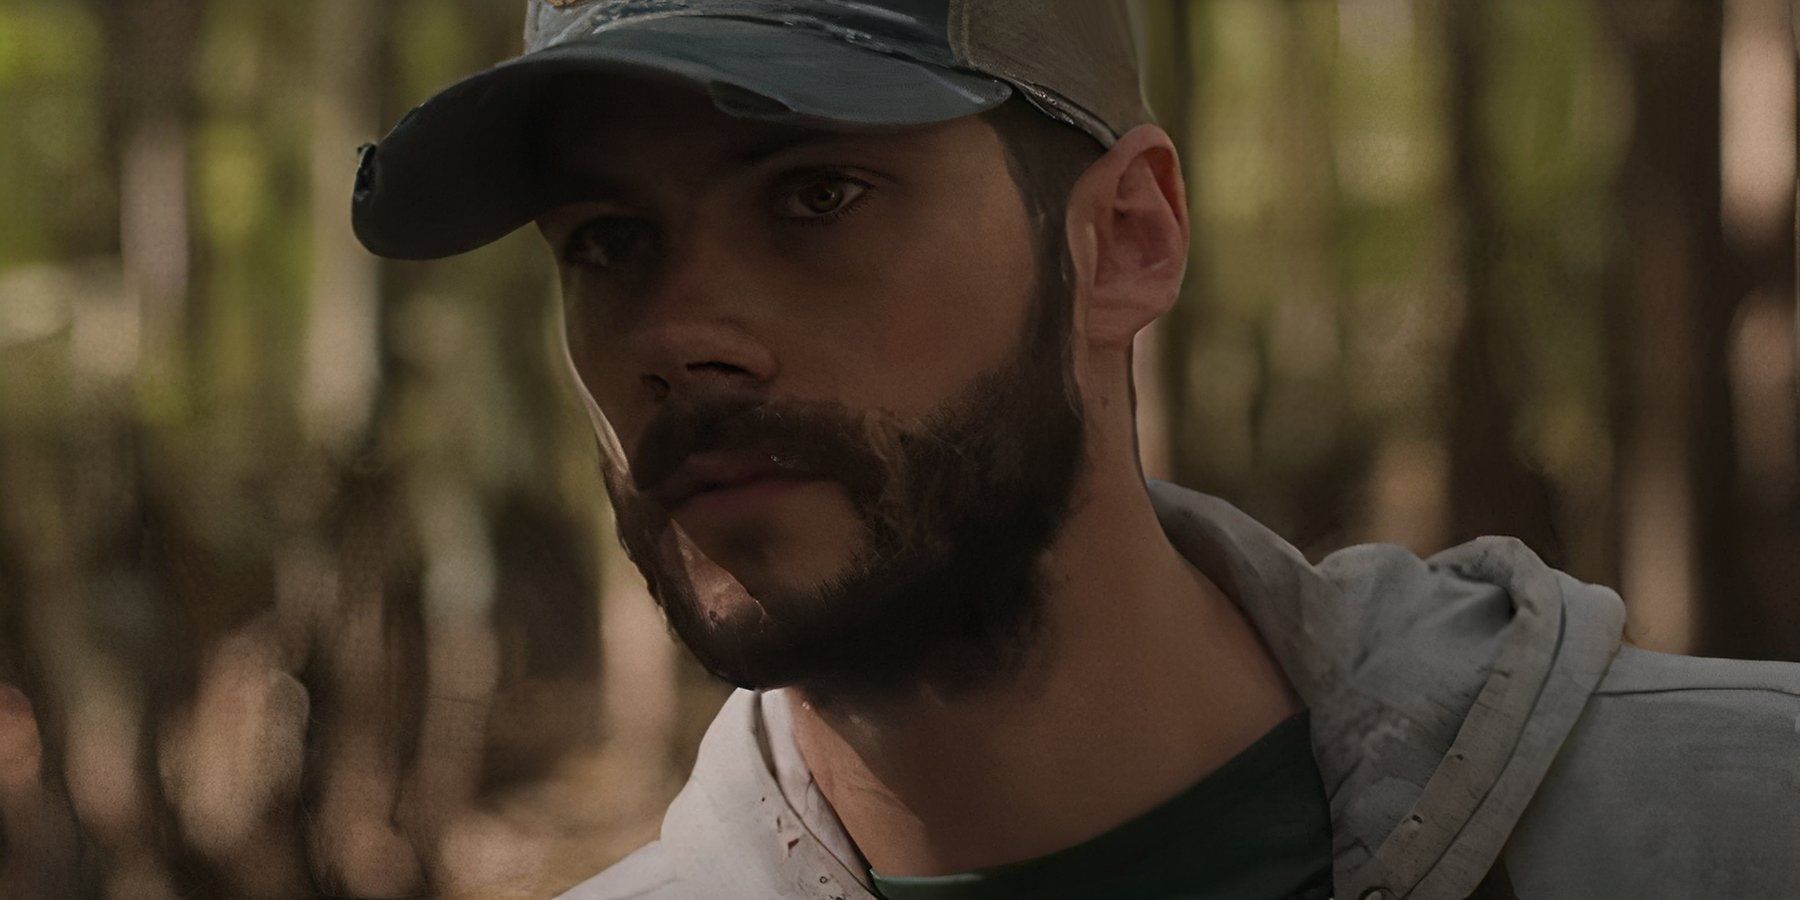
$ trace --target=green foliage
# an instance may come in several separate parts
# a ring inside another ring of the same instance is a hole
[[[315,564],[385,602],[377,646],[399,655],[430,602],[423,575],[432,549],[419,493],[477,512],[461,546],[481,547],[481,528],[509,513],[542,526],[544,545],[595,554],[605,536],[591,427],[562,370],[553,266],[531,228],[459,259],[426,264],[375,262],[347,243],[353,150],[437,90],[517,51],[519,2],[375,0],[344,28],[345,0],[195,0],[194,56],[152,76],[177,103],[156,113],[185,140],[189,230],[167,245],[191,249],[177,297],[153,297],[155,260],[131,259],[120,237],[131,128],[142,123],[109,19],[141,0],[0,0],[0,507],[29,509],[30,528],[0,524],[0,567],[63,552],[38,534],[65,528],[69,553],[139,648],[184,636],[199,644],[292,590],[273,569]],[[1636,340],[1608,309],[1622,270],[1620,180],[1633,125],[1627,73],[1596,2],[1487,0],[1462,6],[1406,0],[1130,0],[1143,18],[1146,91],[1182,153],[1194,235],[1188,284],[1162,331],[1167,416],[1177,481],[1228,497],[1311,551],[1365,539],[1403,540],[1429,551],[1454,537],[1446,523],[1460,500],[1443,460],[1458,453],[1456,348],[1470,343],[1506,349],[1490,368],[1517,408],[1501,412],[1501,460],[1545,477],[1569,521],[1620,500],[1609,477],[1622,458],[1618,375],[1608,361]],[[321,436],[306,398],[356,348],[311,348],[318,334],[373,349],[366,415],[340,443]],[[1456,9],[1477,11],[1481,67],[1459,97],[1447,28]],[[547,583],[577,615],[558,626],[592,630],[593,587],[579,574]],[[1593,548],[1572,567],[1605,570],[1614,521],[1583,525]],[[157,687],[179,696],[196,663],[174,651]],[[337,289],[376,307],[370,322],[333,304]],[[1476,112],[1476,135],[1457,134],[1458,108]],[[540,585],[498,561],[496,578]],[[1468,315],[1481,284],[1489,289],[1481,319]],[[1471,179],[1458,169],[1463,149],[1480,160]],[[1469,247],[1476,212],[1490,238]],[[12,602],[0,570],[0,622]],[[585,556],[564,568],[582,574],[598,565]],[[1426,525],[1396,534],[1410,515]]]
[[[423,101],[433,93],[473,72],[499,61],[479,58],[473,27],[461,4],[436,0],[412,0],[398,4],[392,27],[396,38],[397,72],[396,93],[408,105]]]
[[[107,165],[101,131],[102,58],[99,34],[85,7],[76,3],[18,2],[0,6],[0,119],[0,211],[0,269],[32,262],[61,259],[102,250],[113,201],[106,180],[93,177]]]

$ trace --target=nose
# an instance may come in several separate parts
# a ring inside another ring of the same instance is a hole
[[[698,312],[669,317],[643,328],[637,336],[637,354],[643,365],[639,380],[652,400],[661,401],[671,398],[690,400],[707,396],[762,393],[779,372],[775,355],[765,343],[749,332],[741,322]]]
[[[626,326],[641,388],[652,401],[689,400],[722,394],[763,393],[778,373],[778,360],[761,333],[781,315],[755,251],[756,243],[733,227],[728,211],[705,208],[691,210],[670,223],[667,248],[655,277],[649,281],[634,320]]]

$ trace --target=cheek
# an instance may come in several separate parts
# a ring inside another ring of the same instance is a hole
[[[631,365],[617,328],[608,323],[597,321],[565,303],[563,325],[571,363],[581,385],[593,399],[626,446],[642,428],[649,414],[648,400],[638,388],[639,375]]]
[[[1015,228],[1003,206],[997,211],[981,203],[957,205],[949,211],[895,230],[885,252],[869,259],[863,277],[871,287],[867,331],[859,335],[853,351],[862,369],[881,372],[880,384],[874,386],[901,412],[926,408],[966,386],[971,379],[992,370],[1015,346],[1027,317],[1035,275],[1021,209]]]

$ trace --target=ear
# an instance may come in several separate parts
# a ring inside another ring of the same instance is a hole
[[[1127,349],[1138,332],[1169,311],[1177,297],[1188,263],[1190,228],[1186,197],[1178,155],[1171,139],[1160,127],[1146,124],[1127,133],[1083,174],[1071,192],[1066,224],[1076,277],[1077,308],[1084,317],[1082,329],[1089,344]]]

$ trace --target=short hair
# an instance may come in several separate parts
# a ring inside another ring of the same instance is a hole
[[[1028,216],[1037,264],[1038,293],[1041,299],[1028,332],[1060,338],[1065,345],[1059,351],[1072,362],[1074,269],[1065,229],[1069,198],[1077,182],[1092,164],[1105,154],[1105,149],[1089,135],[1040,111],[1023,95],[1016,92],[1005,103],[980,115],[999,135],[1012,180],[1020,194]]]
[[[1065,229],[1069,198],[1078,180],[1108,151],[1090,135],[1041,112],[1023,95],[1016,93],[1010,100],[980,115],[999,135],[1012,179],[1020,192],[1030,222],[1037,264],[1039,300],[1026,333],[1060,339],[1063,346],[1054,349],[1063,356],[1065,367],[1073,364],[1074,269]],[[1137,394],[1134,374],[1128,364],[1126,375],[1129,404],[1135,415]],[[1081,408],[1078,390],[1071,374],[1064,386],[1072,407]]]
[[[1011,99],[979,116],[996,130],[1004,148],[1009,171],[1022,196],[1031,223],[1041,266],[1040,278],[1058,274],[1065,286],[1072,283],[1073,273],[1064,230],[1068,200],[1077,181],[1107,151],[1095,139],[1073,126],[1050,118],[1017,91]]]

